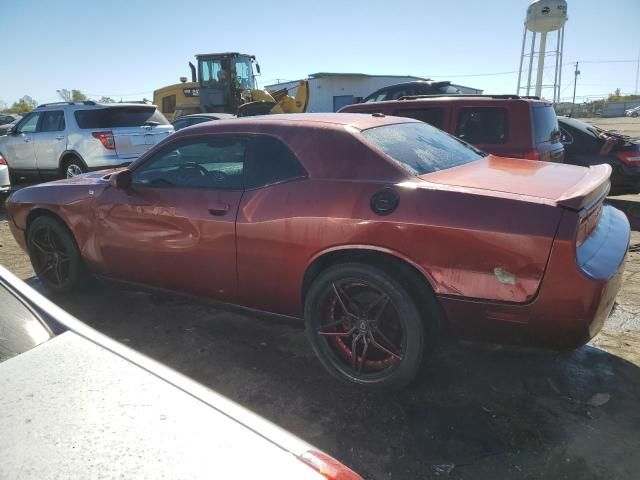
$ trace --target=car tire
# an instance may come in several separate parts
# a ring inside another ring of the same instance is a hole
[[[639,116],[638,112],[633,112],[631,115],[632,117],[637,118]]]
[[[86,269],[76,242],[68,228],[60,220],[47,216],[39,216],[30,224],[27,234],[27,248],[34,271],[46,288],[53,293],[60,294],[71,292],[84,282],[86,275]]]
[[[420,369],[425,349],[427,328],[417,304],[405,288],[395,279],[377,267],[358,263],[346,263],[333,266],[322,272],[312,284],[305,299],[305,312],[306,334],[317,357],[329,373],[341,380],[369,387],[398,388],[405,386],[416,377]]]
[[[79,175],[88,171],[84,164],[79,158],[75,157],[71,157],[64,161],[63,166],[62,173],[62,177],[67,179]]]

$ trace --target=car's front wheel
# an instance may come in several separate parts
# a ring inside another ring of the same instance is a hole
[[[393,277],[376,267],[363,264],[350,263],[333,266],[321,273],[311,286],[305,300],[305,316],[307,336],[319,360],[330,373],[340,379],[362,385],[385,387],[402,387],[413,380],[420,369],[425,348],[425,324],[414,299]]]
[[[66,293],[76,288],[81,282],[85,273],[83,261],[75,240],[66,226],[54,218],[47,216],[42,216],[35,219],[30,225],[27,236],[27,245],[30,258],[34,271],[47,289],[55,293]]]

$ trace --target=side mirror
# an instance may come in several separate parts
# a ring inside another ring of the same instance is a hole
[[[110,186],[120,189],[125,190],[131,187],[132,181],[132,171],[128,169],[124,169],[111,175],[109,182]]]
[[[6,135],[13,135],[17,133],[16,125],[9,127],[6,132]]]
[[[257,62],[256,64],[256,68],[257,72],[260,76],[261,73],[260,66]]]

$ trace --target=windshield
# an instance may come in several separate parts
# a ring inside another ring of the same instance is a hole
[[[239,57],[235,59],[235,76],[236,88],[243,89],[255,89],[253,71],[252,67],[252,63],[250,59],[245,57]]]
[[[203,86],[210,87],[223,87],[227,85],[229,80],[228,77],[228,60],[225,66],[222,59],[210,59],[208,60],[201,60],[199,64],[200,72],[200,82]]]
[[[371,128],[362,132],[364,137],[389,156],[412,175],[419,175],[426,174],[472,162],[486,156],[487,154],[448,134],[429,125],[419,122],[412,122]]]

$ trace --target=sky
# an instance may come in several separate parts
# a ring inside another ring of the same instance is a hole
[[[91,0],[0,0],[0,31],[3,39],[0,57],[0,101],[11,103],[26,94],[40,102],[57,101],[57,89],[78,89],[95,99],[105,95],[118,100],[151,99],[153,90],[189,75],[188,62],[195,54],[232,51],[255,54],[261,66],[260,86],[280,80],[298,80],[316,72],[350,72],[428,77],[482,89],[487,93],[515,93],[524,21],[528,0],[447,1],[403,0],[300,1],[228,0],[224,1],[126,0],[95,1]],[[580,61],[576,100],[580,101],[603,96],[620,87],[623,93],[634,93],[636,81],[636,67],[640,52],[640,0],[597,1],[593,0],[568,0],[568,21],[566,25],[562,97],[569,99],[573,92],[573,62]],[[550,35],[547,48],[555,46],[555,35]],[[545,69],[546,76],[553,75],[553,69]]]

